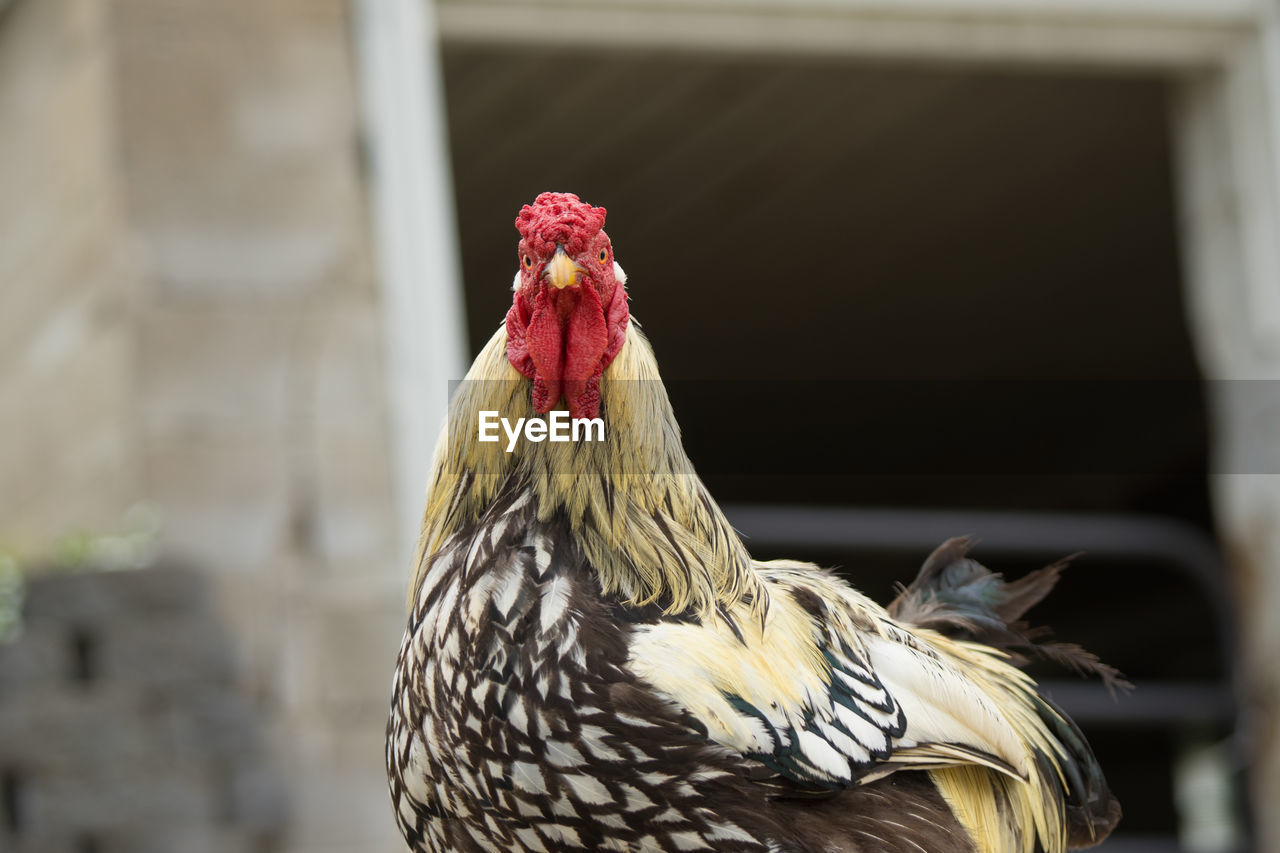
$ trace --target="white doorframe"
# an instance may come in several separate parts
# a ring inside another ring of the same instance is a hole
[[[466,365],[466,338],[458,242],[434,8],[428,0],[354,0],[353,9],[365,136],[370,170],[371,210],[382,306],[394,471],[396,482],[397,540],[406,584],[417,542],[434,447],[447,415],[449,381],[462,378]]]
[[[732,51],[742,53],[806,53],[1029,65],[1091,65],[1118,68],[1181,70],[1219,65],[1256,27],[1259,14],[1255,0],[807,0],[688,0],[682,3],[647,0],[439,0],[440,35],[449,42],[617,46],[663,50]]]

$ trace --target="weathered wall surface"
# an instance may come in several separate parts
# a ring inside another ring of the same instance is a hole
[[[80,527],[99,528],[119,521],[121,510],[140,497],[133,415],[135,331],[133,281],[128,271],[121,216],[121,188],[115,168],[109,67],[112,60],[107,7],[93,0],[44,0],[12,4],[0,18],[0,437],[0,544],[21,552],[39,549],[53,538]]]
[[[0,785],[4,793],[0,849],[50,853],[90,850],[144,853],[220,853],[272,849],[284,833],[287,817],[282,777],[266,762],[260,717],[236,685],[231,638],[210,610],[206,585],[196,573],[167,569],[128,572],[49,575],[29,585],[24,632],[18,640],[0,646]]]
[[[278,725],[275,740],[294,779],[295,822],[288,844],[299,850],[371,850],[396,842],[385,795],[381,740],[391,665],[403,618],[400,568],[396,564],[378,299],[369,252],[347,6],[342,0],[278,0],[253,4],[120,0],[113,3],[120,152],[141,286],[138,424],[144,489],[165,511],[164,550],[213,571],[246,653],[254,694]]]
[[[267,727],[262,749],[287,780],[291,822],[279,849],[305,851],[402,850],[387,803],[381,744],[391,671],[402,624],[404,567],[397,565],[379,302],[369,249],[348,11],[345,0],[273,0],[231,4],[179,0],[16,0],[0,20],[0,401],[0,544],[36,553],[77,528],[110,532],[132,502],[153,501],[163,518],[160,553],[205,572],[227,628],[237,685]]]

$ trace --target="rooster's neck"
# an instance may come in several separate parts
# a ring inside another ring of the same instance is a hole
[[[745,602],[765,606],[745,548],[701,482],[681,445],[680,433],[647,340],[632,321],[623,347],[603,375],[600,386],[604,441],[561,442],[517,440],[510,453],[505,434],[496,442],[479,442],[479,420],[481,411],[494,411],[513,424],[520,418],[538,417],[531,404],[531,381],[516,371],[506,358],[506,330],[500,329],[488,342],[452,398],[449,421],[438,445],[421,535],[413,591],[419,586],[432,556],[450,536],[473,527],[499,496],[513,489],[533,490],[540,520],[566,518],[577,542],[599,574],[603,591],[633,605],[654,603],[671,612],[709,613],[718,607]]]

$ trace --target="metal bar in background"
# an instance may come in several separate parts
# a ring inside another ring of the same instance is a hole
[[[1188,524],[1157,517],[1118,515],[981,511],[914,510],[750,504],[730,504],[722,507],[733,526],[751,543],[786,547],[918,550],[920,561],[946,539],[959,535],[973,535],[986,553],[1064,556],[1078,552],[1119,558],[1157,560],[1186,575],[1205,593],[1214,616],[1225,671],[1234,675],[1235,653],[1232,607],[1224,582],[1226,575],[1219,553],[1206,536]]]
[[[1054,679],[1039,681],[1040,690],[1057,704],[1071,717],[1082,724],[1095,723],[1117,724],[1146,722],[1163,724],[1194,721],[1233,724],[1236,714],[1236,703],[1230,689],[1225,684],[1205,682],[1164,684],[1145,682],[1122,698],[1113,696],[1101,685],[1085,682],[1080,683]]]
[[[1187,853],[1182,845],[1175,839],[1162,836],[1133,836],[1109,839],[1097,849],[1103,853]]]

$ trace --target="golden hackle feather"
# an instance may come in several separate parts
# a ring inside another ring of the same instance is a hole
[[[635,605],[658,603],[665,611],[710,614],[718,607],[749,600],[759,616],[766,601],[743,545],[697,475],[682,448],[679,432],[649,346],[634,320],[628,325],[627,340],[601,380],[601,413],[606,422],[604,442],[519,442],[512,453],[506,453],[506,438],[490,443],[476,440],[480,411],[496,411],[513,424],[520,418],[536,417],[529,394],[530,383],[507,362],[505,329],[499,329],[487,343],[454,395],[448,422],[437,447],[410,594],[412,600],[431,556],[463,525],[479,516],[511,475],[525,478],[536,494],[541,519],[563,512],[571,523],[575,537],[600,576],[605,591]]]

